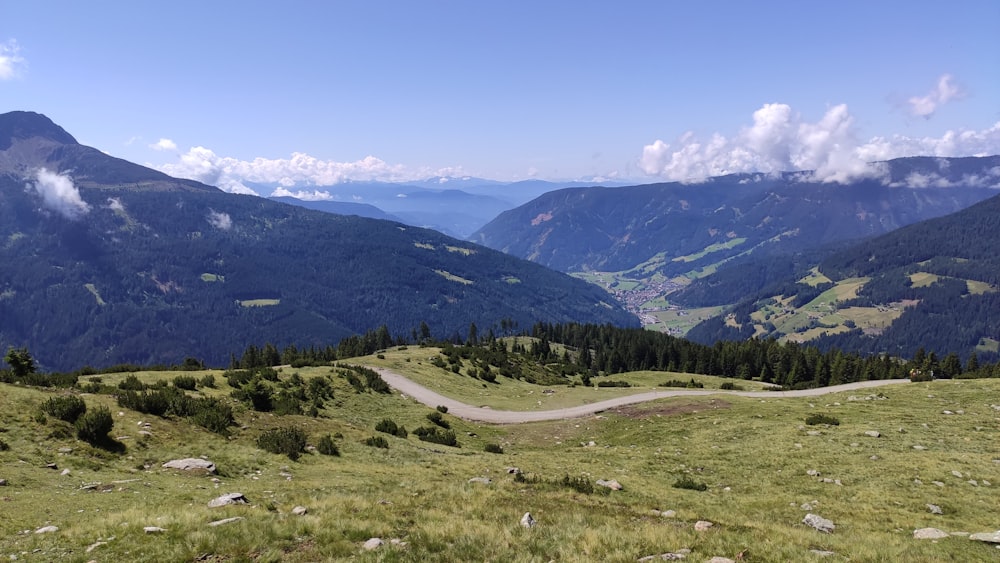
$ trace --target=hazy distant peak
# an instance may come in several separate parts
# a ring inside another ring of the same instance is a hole
[[[75,145],[79,143],[75,138],[43,114],[25,111],[13,111],[0,115],[0,150],[5,150],[11,147],[14,140],[24,140],[39,137],[61,144]]]

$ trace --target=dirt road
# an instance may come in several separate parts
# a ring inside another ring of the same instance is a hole
[[[681,390],[650,391],[573,407],[543,411],[500,411],[469,405],[439,394],[410,380],[403,375],[384,368],[374,368],[393,389],[431,407],[442,406],[448,407],[448,413],[467,420],[500,424],[505,424],[578,418],[616,407],[671,397],[719,395],[731,395],[755,398],[810,397],[846,391],[850,391],[897,384],[909,383],[908,379],[867,381],[821,388],[781,392],[759,391]]]

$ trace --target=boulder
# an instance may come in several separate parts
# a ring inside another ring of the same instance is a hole
[[[473,477],[468,480],[468,483],[476,483],[483,484],[487,485],[491,483],[491,479],[484,477]]]
[[[869,437],[878,438],[881,436],[880,432],[872,430],[868,431],[867,430],[864,434]]]
[[[821,516],[810,513],[808,513],[801,522],[819,531],[826,533],[832,533],[835,528],[834,523],[830,520],[821,517]]]
[[[660,560],[663,561],[669,561],[682,560],[686,558],[686,554],[679,552],[673,552],[671,553],[665,553],[658,555],[651,555],[643,557],[637,560],[640,562],[647,562]]]
[[[735,560],[729,558],[718,556],[710,558],[707,563],[735,563]]]
[[[707,521],[702,521],[700,520],[695,523],[694,527],[695,531],[702,532],[707,531],[713,527],[714,523]]]
[[[605,487],[615,491],[622,490],[622,485],[616,480],[606,480],[600,479],[596,481],[597,485]]]
[[[8,481],[5,479],[0,479],[0,486],[6,486],[8,485]]]
[[[926,507],[928,508],[929,512],[936,515],[940,515],[944,513],[943,512],[939,505],[932,504],[927,504]]]
[[[913,539],[940,539],[949,537],[948,533],[936,528],[922,528],[914,530],[913,535]]]
[[[163,468],[175,469],[192,472],[203,472],[209,474],[216,474],[216,465],[212,462],[208,460],[197,458],[186,458],[182,459],[172,460],[167,462],[162,465]]]
[[[52,525],[41,527],[34,531],[35,534],[53,533],[59,531],[59,527]]]
[[[153,526],[147,526],[143,528],[145,534],[158,534],[166,532],[167,530],[161,527]]]
[[[233,493],[229,493],[216,498],[212,500],[208,503],[208,506],[213,508],[218,507],[235,504],[249,504],[248,500],[242,493],[237,492]]]
[[[299,515],[299,516],[307,514],[308,510],[305,507],[301,506],[295,506],[291,511],[293,515]]]
[[[998,531],[992,532],[977,533],[969,536],[969,539],[977,541],[985,542],[989,543],[1000,544],[1000,530],[996,530]]]
[[[536,526],[537,522],[530,513],[531,512],[526,512],[520,520],[520,524],[522,527],[530,529]]]

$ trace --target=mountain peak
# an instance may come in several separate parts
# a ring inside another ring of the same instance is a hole
[[[0,115],[0,150],[7,150],[17,138],[21,140],[39,137],[61,144],[75,145],[79,143],[76,139],[46,116],[38,113],[26,111],[13,111]]]

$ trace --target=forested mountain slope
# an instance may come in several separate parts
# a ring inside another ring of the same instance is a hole
[[[119,363],[176,363],[191,355],[219,365],[250,343],[326,345],[352,334],[387,325],[392,334],[409,334],[425,321],[435,336],[465,335],[473,322],[484,332],[508,319],[526,327],[535,322],[593,322],[635,326],[638,322],[601,289],[537,265],[428,230],[386,221],[326,214],[250,196],[228,194],[196,182],[178,180],[77,144],[71,136],[42,115],[19,112],[0,115],[0,348],[27,346],[46,370]]]

